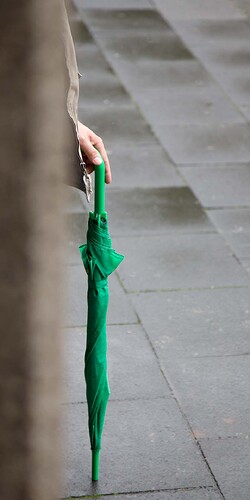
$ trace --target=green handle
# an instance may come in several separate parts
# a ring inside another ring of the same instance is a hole
[[[101,165],[96,165],[95,168],[95,186],[94,207],[94,211],[96,215],[103,215],[105,212],[105,166],[104,161],[102,157],[98,151],[98,153],[102,161]]]
[[[97,481],[99,477],[99,460],[100,450],[92,450],[92,481]]]

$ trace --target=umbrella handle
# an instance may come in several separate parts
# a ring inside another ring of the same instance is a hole
[[[94,206],[94,211],[95,215],[100,216],[106,219],[105,204],[105,166],[104,161],[101,155],[98,150],[98,154],[103,162],[99,165],[95,165],[95,185]]]

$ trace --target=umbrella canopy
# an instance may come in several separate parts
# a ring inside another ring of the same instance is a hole
[[[79,248],[84,266],[88,276],[88,304],[87,333],[85,357],[85,370],[86,390],[89,419],[89,431],[92,454],[92,479],[97,481],[99,466],[99,454],[101,446],[101,438],[104,422],[107,403],[110,393],[107,374],[107,354],[106,321],[109,297],[108,282],[107,278],[118,266],[123,259],[122,255],[116,253],[112,248],[112,243],[108,231],[107,215],[104,209],[105,167],[103,163],[95,169],[95,212],[90,212],[89,217],[87,237],[87,243]]]

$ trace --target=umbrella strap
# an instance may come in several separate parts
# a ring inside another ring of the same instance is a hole
[[[108,212],[103,212],[99,214],[94,212],[89,212],[89,217],[97,223],[98,227],[102,227],[103,224],[107,223],[107,218],[108,220],[107,213]]]
[[[88,277],[88,284],[89,288],[95,289],[104,288],[107,284],[107,279],[105,278],[106,279],[96,281],[91,279],[92,278]]]

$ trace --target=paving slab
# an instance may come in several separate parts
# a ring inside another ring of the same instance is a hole
[[[240,9],[239,9],[228,0],[210,0],[209,3],[205,0],[189,0],[188,7],[185,0],[153,0],[154,5],[157,7],[161,14],[165,16],[167,19],[176,20],[183,19],[181,20],[206,19],[224,19],[228,20],[232,19],[243,18],[243,14]]]
[[[79,83],[80,87],[80,99],[82,91],[83,93],[84,83],[88,75],[95,74],[99,73],[99,78],[101,72],[104,72],[105,74],[110,71],[110,67],[99,48],[91,37],[90,43],[75,45],[78,68],[82,76]]]
[[[157,353],[167,364],[168,359],[175,359],[186,355],[191,357],[204,356],[218,356],[250,353],[250,288],[237,289],[204,290],[194,291],[162,292],[146,293],[131,296],[132,302],[141,322],[145,329]]]
[[[249,465],[250,447],[250,439],[246,438],[247,439],[241,439],[213,440],[202,440],[202,448],[209,462],[210,466],[218,481],[220,487],[224,496],[228,500],[245,500],[249,497],[250,485]]]
[[[148,491],[159,490],[169,488],[179,488],[207,486],[214,486],[214,481],[192,436],[173,398],[164,399],[142,400],[118,402],[110,402],[107,409],[107,415],[103,435],[100,474],[98,484],[93,484],[90,477],[91,471],[91,454],[89,450],[89,440],[87,430],[87,416],[86,405],[67,405],[63,407],[66,412],[67,422],[65,433],[67,441],[66,456],[66,483],[64,493],[65,497],[99,494]]]
[[[193,52],[200,58],[205,66],[220,83],[221,81],[227,91],[233,83],[238,84],[242,83],[242,87],[239,86],[238,93],[238,100],[249,102],[249,97],[246,92],[247,88],[244,90],[244,82],[249,76],[249,50],[248,39],[250,31],[250,25],[238,22],[234,24],[231,31],[235,30],[234,36],[230,37],[225,32],[224,26],[219,24],[211,25],[207,25],[206,31],[203,24],[201,31],[199,26],[194,25],[193,28],[182,23],[177,27],[180,34],[187,40],[187,44],[192,47]],[[218,38],[213,32],[220,32]],[[241,35],[245,32],[244,37]],[[243,29],[246,25],[247,29]]]
[[[177,170],[160,144],[154,145],[140,146],[140,144],[131,143],[126,146],[119,146],[113,145],[108,151],[109,158],[112,170],[112,184],[108,188],[106,192],[107,202],[109,199],[109,193],[110,189],[115,189],[119,188],[126,189],[145,188],[143,189],[166,187],[179,187],[184,185],[185,181],[180,175]]]
[[[199,126],[195,125],[179,126],[158,126],[154,125],[153,129],[161,143],[166,149],[171,158],[178,164],[209,163],[246,163],[250,161],[250,127],[244,124],[220,125],[215,124],[213,125],[205,125]]]
[[[208,123],[216,121],[222,122],[235,123],[242,122],[243,118],[241,114],[235,110],[228,99],[227,105],[225,105],[226,98],[216,85],[211,88],[209,97],[207,90],[203,96],[198,94],[199,89],[196,85],[196,92],[192,97],[193,103],[184,95],[180,96],[176,96],[176,103],[173,102],[173,97],[166,95],[166,88],[164,94],[159,96],[159,91],[155,92],[155,90],[148,95],[141,96],[141,84],[145,85],[142,71],[142,66],[145,59],[140,57],[139,61],[139,67],[137,69],[137,83],[134,87],[137,99],[142,105],[145,114],[149,119],[152,117],[159,122],[182,123]],[[90,96],[87,87],[82,92],[83,96],[82,101],[86,106],[90,99],[88,98],[99,94],[94,86],[90,86]],[[154,78],[154,89],[156,84],[156,78],[157,72],[155,67],[153,72],[150,64],[150,76]],[[136,69],[133,64],[128,73],[132,75],[131,78],[135,79],[136,73]],[[127,37],[122,42],[122,51],[126,50],[128,42]],[[119,34],[119,40],[115,40],[115,46],[118,50],[121,39]],[[167,61],[161,61],[157,64],[161,67]],[[199,64],[191,59],[187,62]],[[100,83],[99,87],[101,86],[102,78],[97,79]],[[82,79],[83,84],[87,84],[86,80]],[[135,43],[136,51],[139,43]],[[116,59],[119,52],[115,51]],[[144,48],[146,42],[142,40]],[[151,61],[155,66],[155,59]],[[173,94],[173,86],[170,93]],[[186,86],[185,92],[189,92]],[[176,53],[176,46],[173,52]],[[210,78],[210,87],[212,82]],[[123,62],[124,64],[124,57],[122,57]],[[179,102],[181,98],[183,102]],[[162,74],[162,69],[159,73]],[[203,74],[206,73],[203,69]],[[165,99],[165,106],[163,105]]]
[[[247,0],[233,0],[233,3],[246,15],[249,20],[250,17],[250,8],[249,1]]]
[[[241,263],[244,268],[249,275],[250,275],[250,259],[241,259]]]
[[[209,217],[218,230],[224,234],[227,233],[232,233],[236,235],[239,235],[243,233],[250,233],[250,208],[246,208],[242,209],[241,208],[231,209],[226,208],[217,210],[215,209],[206,211]]]
[[[142,117],[138,111],[134,106],[130,105],[116,108],[107,108],[105,115],[100,109],[79,109],[79,119],[85,123],[96,133],[102,137],[107,148],[112,148],[113,144],[119,144],[124,146],[130,143],[138,143],[142,145],[157,145],[158,141],[153,135],[148,124]]]
[[[93,43],[93,39],[88,29],[84,23],[82,21],[80,16],[78,12],[75,12],[69,17],[71,30],[74,41],[74,44],[77,52],[79,46],[85,48],[87,44]]]
[[[90,26],[92,31],[102,45],[104,52],[116,59],[120,57],[124,60],[128,60],[132,61],[144,59],[159,59],[160,61],[180,59],[180,60],[193,59],[193,56],[185,46],[169,24],[155,11],[151,10],[117,10],[86,10],[84,17],[84,21]]]
[[[185,60],[193,60],[193,56],[181,41],[179,37],[172,30],[173,29],[166,29],[158,34],[158,31],[148,33],[147,31],[143,32],[137,32],[134,28],[129,35],[125,32],[119,32],[111,37],[110,32],[104,33],[95,32],[96,37],[102,45],[106,56],[107,53],[112,62],[122,58],[122,63],[129,61],[134,63],[140,60],[145,60],[149,61],[154,60],[162,61]]]
[[[181,172],[188,184],[193,190],[195,194],[203,206],[208,207],[250,207],[250,190],[249,186],[250,182],[250,169],[249,165],[240,164],[232,165],[204,165],[196,166],[188,166],[180,169]]]
[[[146,9],[133,9],[114,8],[112,9],[98,9],[98,11],[89,9],[84,14],[84,19],[89,23],[96,33],[101,32],[110,37],[114,34],[114,36],[118,33],[132,31],[141,32],[145,31],[149,32],[156,31],[160,32],[169,29],[171,29],[168,24],[157,10],[152,10],[152,8]]]
[[[140,9],[144,10],[145,9],[153,9],[150,0],[105,0],[105,4],[102,0],[84,0],[84,5],[81,0],[74,0],[74,3],[77,7],[79,11],[89,9],[99,9],[97,10],[103,9],[107,10],[112,9],[136,9],[136,10]]]
[[[240,259],[246,259],[250,258],[250,233],[246,234],[247,233],[243,233],[239,235],[227,233],[225,236],[225,238],[228,243],[239,260]]]
[[[135,109],[131,101],[130,97],[110,69],[103,70],[103,68],[99,69],[97,67],[96,71],[87,72],[85,77],[81,78],[80,92],[79,109],[84,108],[85,110],[91,107],[91,110],[96,107],[111,105],[117,107],[131,107],[131,109]]]
[[[111,190],[107,197],[106,205],[108,213],[110,213],[110,231],[113,237],[127,235],[164,234],[169,231],[175,232],[213,232],[214,228],[207,216],[188,187],[180,187],[176,188],[156,188],[144,189]]]
[[[248,104],[240,104],[239,106],[242,113],[244,115],[248,122],[250,122],[250,104],[246,103]]]
[[[220,85],[224,88],[226,93],[237,106],[243,117],[249,122],[250,120],[250,98],[249,94],[250,74],[250,70],[249,66],[239,70],[240,69],[234,66],[229,66],[225,69],[218,65],[218,69],[213,70]]]
[[[232,356],[208,356],[165,359],[159,350],[159,358],[164,371],[178,401],[192,428],[194,434],[198,439],[209,438],[246,437],[250,432],[250,397],[248,389],[250,372],[249,354]]]
[[[215,57],[223,52],[225,56],[232,50],[247,47],[247,42],[250,30],[250,26],[246,19],[230,19],[225,20],[217,18],[210,20],[206,17],[201,20],[193,20],[186,22],[181,21],[174,23],[174,28],[183,38],[186,44],[192,48],[200,51],[200,53],[208,54],[211,53]],[[240,63],[241,59],[239,59],[238,64]],[[211,8],[209,4],[209,9]]]
[[[135,93],[136,98],[141,110],[147,121],[157,128],[160,125],[173,125],[202,124],[244,123],[244,120],[240,112],[232,104],[229,99],[218,86],[214,85],[209,88],[200,87],[192,90],[193,92],[187,87],[182,93],[164,89],[162,88],[158,89],[154,84],[154,88],[143,90],[139,89]]]
[[[250,80],[249,57],[249,39],[250,27],[246,20],[217,20],[212,21],[204,20],[200,21],[184,22],[180,21],[174,22],[175,28],[180,35],[198,58],[199,58],[225,91],[237,105],[243,117],[249,121],[250,119],[250,109],[249,84]]]
[[[213,22],[205,21],[184,23],[186,22],[179,22],[175,23],[175,27],[178,33],[184,40],[198,58],[202,61],[204,65],[219,83],[220,85],[237,105],[240,109],[243,115],[249,119],[249,81],[250,77],[249,60],[249,44],[250,26],[245,20],[223,21],[218,20]]]
[[[189,23],[177,22],[176,26],[178,31],[193,49],[199,53],[206,62],[219,81],[230,96],[235,99],[240,109],[238,115],[230,105],[224,108],[223,117],[219,112],[218,106],[222,107],[219,100],[216,108],[208,109],[204,103],[203,108],[197,101],[198,108],[192,107],[193,113],[197,114],[200,105],[202,110],[193,121],[209,123],[214,120],[213,114],[221,115],[222,122],[237,123],[244,119],[250,120],[249,81],[249,72],[248,55],[239,73],[239,61],[245,59],[243,55],[248,46],[249,28],[245,20],[219,21],[215,21],[206,21]],[[142,67],[145,62],[151,65],[156,63],[157,53],[153,53],[153,58],[147,59],[151,52],[159,49],[151,45],[156,43],[155,36],[151,39],[134,40],[132,49],[127,46],[128,42],[127,37],[122,37],[119,33],[119,40],[115,40],[115,50],[110,50],[110,43],[106,44],[104,34],[100,40],[109,60],[122,76],[124,82],[130,87],[134,81],[133,89],[138,91],[138,86],[144,88],[146,79]],[[183,50],[177,47],[179,40],[175,43],[172,36],[172,41],[167,43],[169,50],[164,50],[164,60],[160,57],[157,65],[162,66],[167,62],[172,63],[171,59],[177,59],[176,63],[185,62],[200,64],[189,57],[186,62],[182,55]],[[235,49],[233,45],[230,52],[231,37],[227,36],[229,32],[236,33],[237,37],[233,38],[233,44],[244,44],[239,47],[235,56],[235,64],[233,64]],[[80,57],[80,70],[84,72],[84,65],[87,72],[89,64],[85,57],[82,63]],[[157,71],[150,69],[149,73],[154,79],[153,85],[157,84]],[[137,58],[137,69],[134,64],[128,63],[131,58]],[[90,58],[90,67],[98,67],[97,63]],[[182,104],[179,108],[180,120],[184,113]],[[146,54],[136,53],[142,43],[142,49]],[[189,100],[185,98],[184,107],[190,107]],[[224,47],[220,58],[220,46],[223,40]],[[160,40],[160,51],[162,49],[164,41]],[[168,26],[168,32],[172,34],[172,29]],[[232,28],[228,31],[228,25]],[[123,12],[118,11],[121,16]]]
[[[169,389],[157,363],[157,360],[141,326],[139,325],[118,326],[109,326],[107,329],[108,351],[107,355],[108,363],[108,374],[111,393],[110,400],[140,399],[152,399],[162,397],[172,397]],[[85,401],[85,383],[83,374],[84,366],[84,357],[86,337],[86,328],[69,328],[64,330],[64,348],[65,368],[63,384],[64,386],[64,397],[63,402],[70,403],[77,403]]]
[[[67,284],[67,288],[64,323],[64,327],[74,327],[86,325],[87,309],[87,276],[83,266],[83,265],[68,265],[66,270]],[[110,296],[107,320],[108,324],[124,324],[135,323],[137,322],[137,318],[126,294],[123,290],[115,274],[112,274],[109,278],[109,284]]]
[[[235,258],[220,236],[213,234],[181,234],[175,235],[170,233],[163,235],[155,235],[153,241],[149,242],[148,237],[140,236],[114,239],[116,246],[122,248],[123,252],[126,257],[119,267],[118,273],[126,290],[130,292],[178,289],[243,286],[249,286],[249,278]]]
[[[250,209],[240,209],[231,209],[210,210],[207,212],[209,217],[217,228],[220,233],[222,234],[230,246],[239,259],[245,259],[250,258]]]
[[[162,61],[152,60],[148,61],[144,59],[138,61],[136,65],[121,60],[117,69],[117,61],[114,61],[114,65],[119,73],[122,77],[122,81],[126,83],[127,87],[131,89],[136,96],[140,96],[140,90],[151,90],[154,86],[157,92],[161,89],[166,92],[182,95],[182,93],[195,92],[199,93],[208,90],[212,87],[214,88],[215,84],[208,72],[204,69],[201,63],[194,59],[180,60],[168,60]]]

